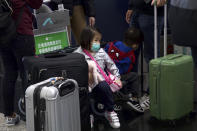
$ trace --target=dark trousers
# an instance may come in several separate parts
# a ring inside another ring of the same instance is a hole
[[[135,11],[132,16],[131,22],[129,26],[139,28],[142,32],[144,36],[144,54],[145,60],[148,64],[151,59],[154,59],[154,16],[150,15],[143,14]],[[164,19],[163,16],[158,16],[157,22],[158,32],[157,36],[158,42],[157,52],[158,58],[160,55],[160,34],[161,34],[164,23]],[[138,58],[140,50],[141,49],[136,50],[135,52],[137,60],[138,62]],[[135,67],[134,68],[137,72],[137,67]],[[138,66],[138,64],[135,65]]]
[[[114,106],[113,93],[110,88],[107,82],[105,81],[101,81],[103,82],[99,82],[99,83],[92,91],[94,98],[103,104],[105,104],[103,105],[107,108],[105,109],[110,112],[114,110],[113,107]]]
[[[15,89],[15,85],[18,75],[19,70],[20,72],[20,76],[22,80],[23,81],[24,81],[24,67],[22,61],[22,57],[25,56],[30,56],[34,55],[35,51],[35,46],[34,37],[29,35],[24,35],[18,34],[16,38],[9,44],[5,45],[1,45],[0,50],[0,54],[2,57],[3,64],[4,70],[3,85],[2,83],[3,88],[3,92],[4,106],[4,115],[6,116],[10,116],[13,114],[14,110],[14,105]],[[24,83],[21,84],[25,87]]]
[[[191,47],[193,60],[194,62],[195,67],[197,70],[197,47]]]
[[[123,85],[123,89],[122,87],[121,92],[125,93],[123,94],[127,94],[131,93],[133,97],[134,97],[138,98],[140,94],[139,78],[137,73],[135,72],[129,72],[129,73],[122,75],[121,76],[121,80],[124,84]]]
[[[154,16],[152,15],[148,15],[135,11],[132,16],[131,22],[129,26],[139,28],[142,32],[144,36],[144,44],[143,42],[144,50],[144,57],[147,64],[149,63],[151,59],[154,59]],[[160,37],[164,23],[164,17],[162,16],[158,16],[157,21],[157,31],[158,31],[157,35],[158,43],[157,48],[157,52],[158,58],[160,55]],[[135,51],[136,57],[136,63],[133,70],[134,72],[138,72],[138,59],[140,51],[140,47],[139,49]],[[145,92],[149,93],[149,86],[148,88]]]

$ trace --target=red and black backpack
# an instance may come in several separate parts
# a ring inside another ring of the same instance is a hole
[[[125,74],[131,71],[133,67],[133,64],[135,64],[135,57],[134,50],[131,48],[126,46],[123,42],[119,41],[115,42],[110,42],[105,46],[105,50],[111,58],[115,63],[119,70],[120,74]]]

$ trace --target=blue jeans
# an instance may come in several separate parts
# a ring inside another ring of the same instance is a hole
[[[142,14],[143,13],[134,12],[132,16],[130,26],[132,26],[140,29],[142,32],[144,36],[144,56],[147,63],[149,63],[150,60],[154,58],[154,16],[150,15]],[[158,43],[158,56],[160,56],[160,35],[164,24],[164,20],[163,16],[158,16],[157,22],[158,30],[158,37],[157,35]],[[139,48],[136,52],[136,56],[138,59],[139,53]]]

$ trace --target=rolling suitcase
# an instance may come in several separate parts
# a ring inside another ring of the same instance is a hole
[[[167,5],[165,5],[165,13],[164,17],[165,21],[164,30],[164,57],[158,58],[157,57],[157,25],[157,10],[155,5],[155,59],[151,60],[149,64],[149,77],[150,99],[150,110],[151,116],[156,118],[160,120],[176,120],[187,115],[188,114],[193,111],[193,89],[194,85],[193,80],[193,64],[192,57],[187,55],[178,54],[174,54],[166,55],[167,31]]]
[[[79,131],[81,130],[80,123],[80,119],[79,98],[78,85],[76,81],[72,79],[62,80],[57,80],[57,78],[51,78],[36,84],[32,85],[27,88],[25,96],[26,102],[26,121],[27,131]]]
[[[68,54],[67,51],[61,51],[45,54],[36,56],[32,56],[24,57],[23,61],[25,69],[27,80],[26,85],[27,83],[27,86],[31,85],[49,78],[52,77],[61,76],[65,78],[69,78],[74,79],[78,82],[79,87],[87,87],[88,85],[88,65],[85,59],[84,55],[77,53],[70,53],[70,48]]]

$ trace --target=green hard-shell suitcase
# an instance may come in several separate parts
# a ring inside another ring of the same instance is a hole
[[[155,33],[154,31],[155,43],[154,41],[155,47],[154,53],[155,55],[155,59],[151,60],[149,64],[149,77],[150,99],[150,112],[151,116],[159,120],[176,120],[187,115],[188,114],[193,111],[193,93],[194,89],[193,74],[193,64],[192,57],[187,55],[178,54],[174,54],[166,55],[167,54],[166,50],[167,42],[167,3],[164,8],[164,57],[158,58],[157,57],[157,9],[156,5],[154,6]]]
[[[173,120],[178,119],[190,113],[193,109],[193,89],[194,85],[193,80],[193,64],[192,57],[190,56],[178,54],[172,54],[170,55],[164,56],[164,57],[152,60],[149,65],[149,76],[150,98],[150,108],[151,116],[161,120]]]

